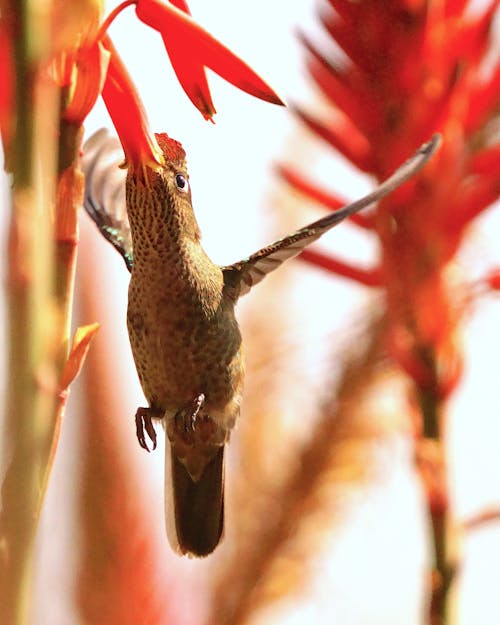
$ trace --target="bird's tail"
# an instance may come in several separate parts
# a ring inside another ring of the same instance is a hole
[[[222,536],[224,520],[224,446],[220,446],[213,457],[208,463],[197,481],[193,480],[184,465],[177,457],[167,441],[165,464],[165,504],[167,536],[173,549],[180,553],[198,557],[208,556],[216,547]]]

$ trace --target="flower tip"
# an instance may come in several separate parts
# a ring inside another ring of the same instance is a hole
[[[192,101],[195,105],[195,106],[202,115],[205,121],[210,121],[215,124],[214,117],[216,114],[216,110],[212,102],[210,97],[208,98],[204,97],[202,94],[198,94],[198,96],[193,97]]]
[[[155,170],[164,167],[165,163],[165,159],[162,151],[160,146],[156,140],[153,141],[153,136],[151,138],[151,142],[152,146],[150,151],[146,152],[145,159],[147,162],[146,164],[151,168]]]
[[[276,92],[272,91],[271,92],[267,92],[262,94],[260,97],[263,100],[275,105],[287,107],[287,104],[284,99],[279,96]]]
[[[252,81],[241,80],[238,82],[233,82],[236,86],[245,92],[263,101],[280,106],[287,106],[286,102],[277,94],[275,90],[266,83],[260,77],[256,76]]]
[[[141,167],[145,166],[155,171],[158,171],[165,166],[165,159],[162,150],[155,137],[150,134],[148,129],[140,128],[140,132],[132,133],[128,133],[115,124],[122,146],[125,156],[125,161],[119,166],[123,169]]]
[[[163,156],[159,153],[154,152],[148,158],[147,156],[142,159],[142,163],[151,169],[155,171],[159,171],[161,169],[165,166],[165,161]]]

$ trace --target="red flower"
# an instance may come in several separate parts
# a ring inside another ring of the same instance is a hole
[[[492,129],[499,112],[500,66],[486,63],[492,22],[499,3],[493,2],[481,13],[467,14],[464,3],[445,2],[446,9],[436,8],[433,3],[331,0],[320,15],[324,28],[346,55],[329,58],[312,42],[302,37],[307,51],[307,69],[330,105],[330,112],[318,119],[297,106],[296,115],[316,135],[350,161],[355,167],[380,179],[402,162],[419,143],[436,131],[443,135],[443,146],[438,156],[419,176],[382,201],[372,213],[355,222],[377,237],[381,254],[377,262],[366,271],[310,249],[302,259],[368,286],[382,287],[386,299],[388,322],[388,346],[393,357],[423,391],[432,390],[438,398],[447,396],[459,380],[460,356],[454,333],[464,312],[448,282],[448,268],[465,234],[467,226],[499,196],[500,147]],[[296,190],[333,211],[337,206],[337,198],[289,168],[281,168],[281,174]]]
[[[142,163],[154,168],[163,162],[162,152],[154,136],[149,129],[147,117],[140,99],[122,61],[116,51],[110,39],[106,37],[104,43],[110,54],[110,62],[102,94],[103,99],[119,137],[129,165]]]
[[[190,99],[206,119],[211,119],[215,111],[205,73],[206,66],[239,88],[255,96],[276,104],[283,104],[275,92],[247,65],[194,21],[190,16],[187,4],[184,0],[169,2],[158,0],[124,0],[97,29],[100,4],[91,5],[92,12],[76,16],[73,25],[68,10],[60,10],[53,20],[63,23],[63,31],[72,35],[57,38],[52,58],[46,64],[45,73],[65,89],[66,100],[62,118],[80,126],[101,93],[122,142],[127,161],[146,163],[153,166],[162,162],[161,152],[149,128],[143,106],[124,65],[106,33],[110,24],[125,7],[135,4],[138,18],[161,34],[178,79]],[[7,18],[3,14],[0,23],[0,127],[5,144],[9,142],[14,112],[11,40]],[[74,41],[80,42],[76,47]]]
[[[161,33],[166,48],[179,82],[190,99],[206,119],[211,119],[215,111],[207,82],[204,68],[208,67],[227,81],[250,94],[275,104],[284,104],[271,88],[245,63],[190,18],[187,3],[183,0],[175,0],[171,3],[160,0],[137,0],[136,13],[141,20]]]

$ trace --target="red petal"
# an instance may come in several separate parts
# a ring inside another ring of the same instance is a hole
[[[465,8],[468,3],[468,0],[446,0],[445,7],[446,15],[450,17],[455,16],[461,16]]]
[[[473,179],[463,190],[460,195],[460,200],[455,204],[453,212],[450,216],[450,220],[449,227],[450,231],[457,230],[469,223],[488,208],[500,197],[500,183],[495,171],[494,175],[489,175],[484,174]]]
[[[497,269],[493,269],[484,277],[482,281],[486,283],[489,288],[493,290],[500,290],[500,270],[498,267]]]
[[[348,0],[329,0],[329,3],[338,15],[342,17],[345,21],[350,22],[355,21],[359,14],[359,9],[356,4]]]
[[[188,14],[169,3],[158,0],[138,0],[136,10],[138,17],[144,22],[161,33],[174,68],[187,95],[205,117],[210,117],[213,106],[203,70],[203,66],[207,67],[235,86],[252,95],[275,104],[284,104],[275,92],[245,63],[194,21]]]
[[[482,150],[475,155],[471,161],[470,166],[470,171],[475,174],[482,174],[494,175],[495,173],[500,171],[500,145],[495,145]]]
[[[216,111],[211,95],[204,66],[189,54],[186,53],[185,44],[174,39],[163,36],[164,43],[177,78],[183,89],[193,104],[202,114],[205,119],[211,119]]]
[[[155,168],[163,163],[163,156],[156,140],[151,133],[143,105],[126,69],[108,36],[102,42],[111,54],[108,71],[102,93],[104,101],[118,134],[123,147],[128,165],[146,165]]]
[[[312,58],[308,60],[307,67],[310,74],[324,95],[350,119],[362,133],[367,133],[378,127],[383,116],[382,112],[375,97],[371,93],[371,86],[367,83],[360,84],[359,73],[354,66],[342,69],[327,61],[324,57],[306,37],[301,37],[303,43],[311,54]],[[366,106],[366,100],[370,100],[370,106]]]
[[[304,124],[313,132],[340,152],[357,167],[362,171],[370,173],[374,171],[371,156],[371,147],[368,141],[345,116],[340,119],[340,115],[327,126],[312,117],[299,109],[295,109],[294,111]]]
[[[470,109],[467,114],[466,123],[467,130],[470,132],[476,131],[494,111],[499,106],[500,96],[500,64],[498,64],[494,70],[493,74],[487,83],[478,85],[474,90],[470,98]]]
[[[187,3],[185,0],[170,0],[171,4],[172,4],[181,10],[185,13],[189,15],[191,15],[191,13]]]
[[[80,49],[77,54],[75,67],[76,69],[72,92],[73,94],[70,102],[63,114],[63,118],[68,121],[81,125],[94,105],[96,100],[103,88],[110,57],[110,52],[103,47],[98,41],[90,47]]]
[[[4,147],[4,153],[8,152],[8,147],[12,139],[14,127],[14,72],[11,42],[5,21],[0,20],[0,125],[0,130]]]
[[[346,204],[347,202],[311,183],[309,178],[302,177],[296,172],[285,166],[278,166],[278,173],[282,178],[296,190],[311,199],[332,211],[337,210]],[[350,216],[349,220],[361,227],[367,229],[372,229],[373,225],[373,220],[365,214],[357,213]]]
[[[211,119],[216,112],[211,96],[205,70],[203,66],[189,54],[186,55],[184,45],[179,46],[175,38],[168,39],[163,35],[163,40],[177,78],[183,89],[194,105],[202,114],[205,119]],[[187,2],[183,0],[171,0],[171,3],[186,14],[191,15]]]
[[[371,73],[375,64],[372,56],[367,52],[359,39],[353,35],[353,29],[349,27],[346,28],[346,24],[338,19],[336,15],[331,12],[320,12],[320,20],[330,36],[342,49],[351,60],[360,68],[369,74]]]
[[[298,258],[311,264],[326,270],[332,273],[355,281],[365,286],[376,287],[382,286],[382,278],[378,269],[365,269],[355,266],[312,249],[306,249],[300,254]]]

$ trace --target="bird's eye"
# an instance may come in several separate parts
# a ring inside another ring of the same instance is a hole
[[[175,182],[178,189],[179,190],[183,192],[187,192],[189,188],[188,182],[186,178],[183,174],[179,173],[175,175]]]

